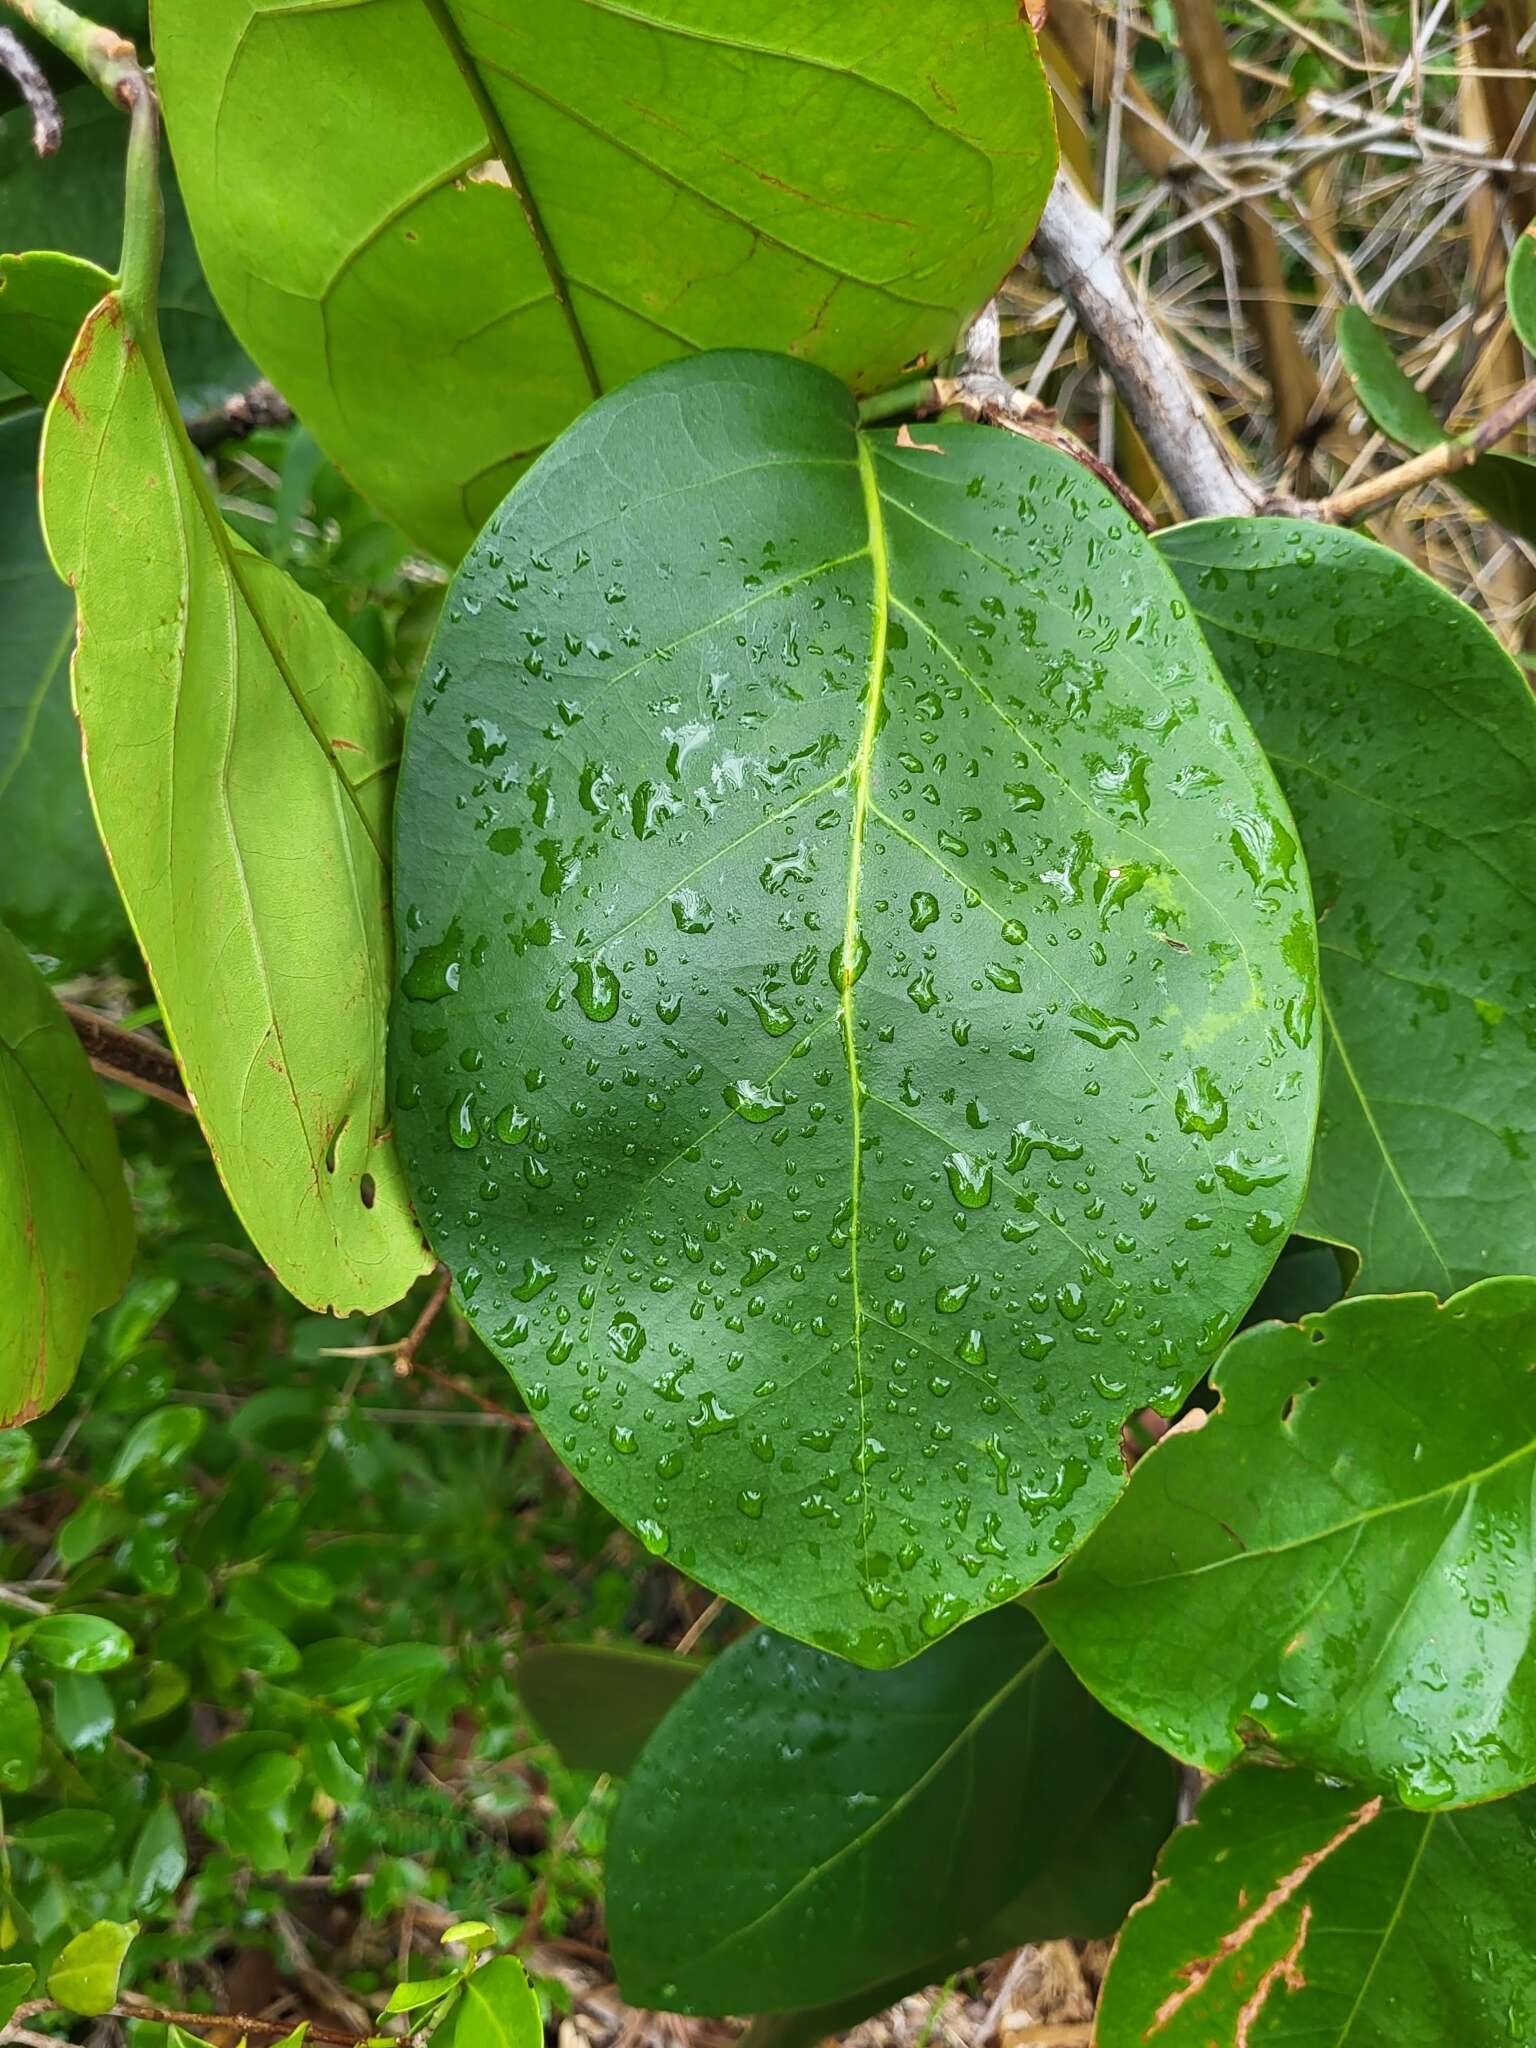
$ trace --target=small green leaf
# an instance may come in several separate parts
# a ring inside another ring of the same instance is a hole
[[[2,1963],[0,1967],[0,2028],[9,2023],[17,2008],[32,1986],[35,1976],[33,1966],[25,1963]]]
[[[1384,337],[1361,308],[1351,306],[1341,312],[1336,329],[1340,353],[1361,404],[1372,421],[1388,437],[1418,452],[1453,438],[1400,367]],[[1448,476],[1447,483],[1512,532],[1527,540],[1536,540],[1536,464],[1523,457],[1488,452]]]
[[[592,408],[492,519],[451,589],[409,729],[397,820],[399,1130],[425,1227],[475,1323],[583,1483],[653,1550],[777,1627],[871,1666],[890,1666],[1047,1574],[1104,1512],[1121,1485],[1120,1425],[1138,1406],[1175,1402],[1251,1302],[1298,1209],[1314,1122],[1316,959],[1307,879],[1284,801],[1154,549],[1097,479],[1054,449],[975,425],[860,433],[849,392],[804,362],[738,352],[667,365]]]
[[[1174,1775],[1168,1762],[1093,1704],[1019,1607],[984,1615],[897,1672],[872,1673],[761,1630],[725,1651],[670,1711],[634,1766],[609,1834],[607,1920],[622,1995],[634,2004],[692,2013],[778,2012],[851,2000],[915,1971],[928,1983],[1029,1940],[1110,1932],[1142,1890],[1173,1815]]]
[[[122,1292],[133,1252],[133,1221],[116,1141],[100,1088],[63,1011],[18,943],[0,927],[0,1301],[0,1424],[29,1419],[50,1407],[70,1385],[91,1318]]]
[[[66,144],[57,154],[39,160],[32,145],[31,120],[26,108],[15,108],[0,118],[0,245],[8,252],[62,251],[98,270],[116,272],[120,259],[124,205],[124,149],[127,125],[120,109],[83,81],[58,96]],[[168,164],[160,177],[166,209],[160,321],[171,372],[183,405],[198,412],[252,381],[253,367],[224,324],[203,277],[192,237]],[[62,347],[44,396],[50,392],[81,321],[76,320]],[[133,34],[127,22],[115,15],[113,25]],[[0,398],[10,395],[10,386],[0,381]]]
[[[383,2009],[385,2014],[419,2010],[440,2001],[456,1988],[460,1981],[458,1974],[437,1979],[426,1979],[397,1983]]]
[[[517,1668],[518,1693],[567,1766],[577,1770],[626,1775],[668,1710],[701,1675],[705,1666],[667,1652],[597,1644],[535,1646],[521,1652]]]
[[[42,1723],[36,1703],[24,1680],[13,1666],[0,1669],[0,1792],[23,1792],[29,1788],[38,1772],[42,1750]]]
[[[167,1467],[177,1466],[200,1440],[206,1420],[205,1411],[187,1406],[170,1406],[154,1410],[142,1417],[129,1432],[108,1469],[109,1482],[119,1486],[142,1465],[152,1463]]]
[[[153,1911],[175,1892],[187,1870],[187,1853],[184,1835],[174,1804],[166,1798],[153,1810],[138,1836],[128,1863],[128,1886],[131,1902],[138,1911]]]
[[[49,401],[77,334],[94,305],[112,288],[113,277],[95,264],[52,250],[0,256],[0,372],[11,378],[42,406]]]
[[[487,1962],[463,1980],[462,1992],[435,2040],[446,2034],[442,2048],[542,2048],[543,2026],[538,2002],[522,1964],[512,1956],[499,1956]]]
[[[1521,671],[1468,607],[1368,537],[1293,520],[1200,521],[1159,538],[1222,668],[1265,744],[1294,811],[1319,904],[1325,1080],[1318,1144],[1300,1230],[1360,1251],[1359,1287],[1374,1293],[1426,1287],[1443,1296],[1489,1273],[1536,1273],[1536,892],[1536,702]]]
[[[473,1956],[495,1940],[494,1930],[487,1922],[476,1920],[466,1920],[452,1924],[439,1938],[442,1945],[461,1945]]]
[[[48,1994],[68,2010],[84,2016],[99,2016],[109,2011],[116,2001],[122,1965],[139,1925],[136,1921],[123,1923],[103,1919],[70,1940],[61,1951],[47,1979]]]
[[[382,686],[316,601],[236,540],[217,515],[198,459],[171,408],[153,333],[138,334],[115,293],[90,316],[47,417],[41,481],[45,531],[56,566],[75,587],[83,626],[72,673],[96,815],[192,1097],[227,1189],[257,1247],[289,1289],[312,1306],[374,1310],[398,1300],[425,1264],[390,1139],[383,1072],[389,960],[387,845],[397,719]],[[272,834],[271,792],[282,789],[283,832]]]
[[[1532,2040],[1536,2019],[1536,1794],[1442,1817],[1405,1812],[1303,1773],[1247,1764],[1203,1792],[1193,1823],[1176,1831],[1160,1861],[1157,1884],[1120,1933],[1096,2014],[1096,2048],[1265,2048],[1287,2041],[1319,2048],[1502,2048]]]
[[[320,443],[367,497],[447,560],[459,556],[520,469],[600,392],[689,350],[746,344],[813,359],[863,391],[944,356],[1028,241],[1056,169],[1050,97],[1033,37],[1014,0],[910,0],[894,11],[872,0],[734,0],[729,9],[669,12],[559,0],[444,0],[386,20],[369,7],[292,8],[275,0],[212,18],[205,0],[156,0],[157,83],[211,283],[248,343]],[[370,78],[366,109],[350,82]]]
[[[1529,1588],[1534,1568],[1530,1508],[1536,1470],[1536,1278],[1485,1280],[1442,1305],[1429,1295],[1356,1298],[1295,1325],[1264,1323],[1234,1341],[1212,1375],[1222,1401],[1203,1429],[1172,1433],[1138,1463],[1122,1501],[1033,1606],[1076,1672],[1105,1705],[1188,1762],[1219,1772],[1256,1741],[1326,1773],[1391,1792],[1409,1807],[1438,1808],[1502,1797],[1536,1780],[1536,1659]]]
[[[62,1746],[75,1754],[89,1754],[103,1750],[115,1726],[115,1709],[111,1694],[99,1678],[86,1671],[61,1671],[53,1682],[53,1719],[55,1731]]]
[[[29,1626],[26,1640],[29,1651],[44,1662],[62,1671],[94,1673],[115,1669],[133,1656],[133,1640],[122,1627],[102,1617],[78,1611],[47,1615]]]
[[[1360,402],[1373,424],[1391,439],[1415,451],[1424,451],[1448,438],[1445,428],[1428,403],[1402,369],[1382,333],[1362,307],[1350,305],[1341,310],[1336,325],[1336,337],[1344,366]]]

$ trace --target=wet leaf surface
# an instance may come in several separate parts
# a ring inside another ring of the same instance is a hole
[[[1165,1759],[1093,1705],[1028,1617],[1014,1607],[982,1618],[898,1673],[870,1673],[762,1630],[724,1652],[665,1718],[630,1777],[611,1831],[608,1882],[609,1931],[623,1995],[633,2003],[698,2013],[777,2012],[847,2000],[918,1971],[927,1983],[1031,1939],[1110,1932],[1141,1889],[1173,1818],[1174,1774]]]
[[[680,353],[747,343],[811,358],[865,390],[946,355],[1029,239],[1055,173],[1055,142],[1044,72],[1015,0],[911,0],[895,13],[871,0],[738,0],[729,10],[678,0],[637,8],[567,0],[436,0],[415,7],[294,7],[281,0],[212,13],[200,0],[159,0],[155,22],[159,85],[210,280],[244,341],[354,484],[421,542],[454,561],[516,476],[595,396]]]
[[[1536,1431],[1536,1279],[1487,1280],[1441,1305],[1428,1295],[1352,1299],[1298,1325],[1271,1323],[1248,1331],[1231,1345],[1212,1376],[1222,1402],[1203,1429],[1173,1433],[1138,1464],[1122,1500],[1054,1584],[1033,1596],[1034,1608],[1081,1678],[1107,1706],[1187,1761],[1214,1772],[1236,1760],[1246,1742],[1268,1743],[1296,1760],[1428,1809],[1498,1798],[1536,1780],[1536,1671],[1530,1606]]]
[[[1498,2048],[1531,2039],[1536,2021],[1536,1794],[1453,1815],[1405,1812],[1305,1774],[1246,1765],[1204,1792],[1194,1823],[1176,1832],[1160,1860],[1156,1887],[1122,1931],[1102,1993],[1095,2037],[1099,2048],[1271,2048],[1295,2041],[1322,2048]]]
[[[1046,1573],[1096,1522],[1121,1485],[1120,1422],[1139,1405],[1176,1402],[1248,1305],[1294,1218],[1314,1116],[1313,949],[1305,876],[1283,802],[1155,553],[1085,470],[1048,450],[980,428],[932,429],[933,453],[855,432],[851,400],[818,370],[739,353],[664,368],[593,410],[506,503],[453,586],[410,727],[398,826],[401,991],[394,1030],[400,1129],[423,1222],[479,1331],[510,1367],[557,1452],[656,1552],[789,1632],[875,1665],[895,1662]]]
[[[1314,885],[1323,976],[1324,1090],[1317,1153],[1301,1229],[1360,1251],[1362,1290],[1428,1287],[1442,1296],[1488,1273],[1536,1271],[1536,741],[1536,704],[1519,670],[1471,610],[1364,535],[1265,519],[1191,524],[1160,540],[1225,674],[1259,733],[1293,808]]]

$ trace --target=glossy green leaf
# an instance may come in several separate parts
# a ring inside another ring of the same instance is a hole
[[[1095,2035],[1096,2048],[1252,2048],[1450,2048],[1509,2048],[1536,2035],[1536,1794],[1441,1818],[1406,1812],[1303,1774],[1246,1765],[1204,1792],[1194,1822],[1174,1834],[1159,1864],[1158,1884],[1121,1933],[1101,1996]]]
[[[505,504],[454,584],[411,722],[396,831],[402,992],[394,1025],[400,1129],[423,1221],[478,1330],[512,1369],[555,1448],[602,1501],[681,1568],[786,1631],[871,1664],[890,1664],[1043,1575],[1100,1516],[1121,1485],[1120,1422],[1139,1405],[1177,1401],[1258,1289],[1296,1210],[1314,1113],[1313,942],[1306,882],[1282,799],[1156,554],[1094,478],[1053,450],[976,426],[859,436],[849,395],[820,371],[767,355],[729,354],[666,367],[593,409]]]
[[[465,1979],[463,1990],[445,2024],[434,2037],[446,2048],[543,2048],[543,2026],[539,2004],[522,1964],[513,1956],[502,1956],[491,1959]]]
[[[29,1626],[27,1644],[30,1652],[45,1663],[64,1672],[94,1673],[114,1669],[133,1656],[133,1639],[117,1624],[101,1616],[80,1612],[48,1614]]]
[[[438,2003],[457,1987],[459,1980],[457,1974],[437,1979],[421,1979],[397,1983],[383,2009],[384,2014],[414,2011]]]
[[[107,2013],[115,2003],[122,1964],[138,1928],[138,1922],[120,1923],[103,1919],[74,1937],[63,1948],[47,1979],[48,1994],[67,2010],[87,2017]]]
[[[160,1905],[176,1891],[187,1871],[187,1852],[185,1838],[174,1804],[166,1798],[152,1811],[135,1841],[127,1872],[129,1897],[136,1910],[149,1911]]]
[[[63,1012],[22,948],[0,927],[0,1302],[0,1424],[10,1425],[50,1408],[71,1381],[91,1318],[122,1293],[133,1252],[133,1221],[116,1141],[99,1085]]]
[[[1317,902],[1324,999],[1324,1087],[1319,1139],[1301,1229],[1360,1251],[1359,1286],[1375,1292],[1424,1287],[1443,1295],[1489,1272],[1536,1272],[1536,893],[1536,704],[1520,671],[1472,612],[1393,553],[1360,535],[1287,520],[1200,521],[1162,539],[1217,659],[1267,748],[1298,821]]]
[[[31,950],[58,960],[69,973],[92,969],[129,943],[126,918],[92,818],[81,758],[80,736],[70,703],[68,668],[74,628],[74,603],[49,563],[37,512],[38,415],[0,421],[0,598],[5,624],[0,649],[0,917]]]
[[[1137,1465],[1123,1499],[1053,1585],[1032,1597],[1037,1612],[1081,1679],[1115,1712],[1186,1760],[1217,1771],[1257,1740],[1327,1773],[1394,1792],[1407,1805],[1432,1808],[1500,1797],[1536,1780],[1536,1655],[1529,1590],[1536,1548],[1531,1514],[1536,1457],[1536,1279],[1486,1280],[1442,1305],[1429,1295],[1356,1298],[1298,1325],[1262,1324],[1233,1342],[1212,1376],[1222,1401],[1203,1429],[1173,1433]]]
[[[23,1963],[2,1963],[0,1967],[0,2026],[4,2026],[13,2016],[17,2007],[30,1991],[35,1978],[33,1966]]]
[[[40,160],[33,149],[30,117],[20,108],[0,116],[0,252],[58,251],[115,273],[122,239],[125,149],[129,125],[123,113],[90,84],[79,83],[58,98],[65,138],[58,153]],[[162,179],[166,213],[165,253],[162,270],[161,327],[171,373],[184,408],[196,413],[252,379],[255,370],[223,321],[204,280],[173,177],[167,167]],[[12,393],[16,372],[0,351],[0,399]],[[80,321],[63,338],[62,361]],[[0,288],[0,333],[6,324]]]
[[[42,1723],[36,1703],[25,1681],[13,1665],[0,1670],[0,1794],[26,1791],[39,1771],[42,1749]]]
[[[625,1776],[669,1709],[701,1675],[706,1666],[673,1654],[615,1645],[577,1644],[532,1647],[519,1654],[516,1685],[521,1699],[570,1768]]]
[[[1398,363],[1386,339],[1363,309],[1351,306],[1340,312],[1336,332],[1341,356],[1359,401],[1374,425],[1393,440],[1415,451],[1424,451],[1453,438]],[[1528,540],[1536,540],[1536,462],[1516,456],[1491,453],[1482,455],[1446,479],[1448,486],[1473,502],[1510,531]]]
[[[80,258],[46,250],[0,256],[0,370],[41,405],[48,403],[76,336],[92,308],[112,286],[112,277],[98,266]]]
[[[355,485],[438,554],[456,559],[522,467],[601,391],[686,351],[749,343],[810,357],[864,391],[945,354],[1028,241],[1054,175],[1056,146],[1043,68],[1016,0],[910,0],[898,11],[860,0],[829,9],[819,0],[665,0],[642,10],[567,0],[296,8],[278,0],[212,12],[199,0],[157,0],[158,82],[208,276],[243,340]]]
[[[100,1679],[88,1672],[60,1672],[53,1681],[53,1724],[55,1733],[62,1747],[75,1754],[99,1753],[105,1746],[115,1727],[115,1710],[111,1694]]]
[[[318,603],[235,539],[215,513],[197,458],[177,425],[150,336],[132,334],[117,296],[109,296],[87,322],[48,416],[43,457],[44,526],[56,566],[76,589],[83,629],[73,672],[95,811],[178,1057],[227,1190],[258,1249],[299,1299],[340,1312],[381,1307],[401,1297],[425,1263],[389,1137],[384,1099],[384,1029],[390,961],[387,854],[396,719],[380,682]]]
[[[1174,1776],[1169,1764],[1087,1698],[1032,1621],[1015,1606],[981,1618],[899,1672],[871,1673],[761,1630],[726,1651],[668,1715],[631,1775],[610,1831],[607,1908],[611,1945],[623,1995],[633,2004],[699,2013],[772,2012],[839,2001],[921,1967],[928,1982],[1030,1939],[1110,1932],[1142,1888],[1172,1819]]]

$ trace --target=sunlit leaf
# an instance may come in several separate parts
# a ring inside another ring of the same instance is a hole
[[[1014,0],[912,0],[896,11],[869,0],[739,0],[729,9],[678,0],[640,10],[568,0],[433,0],[429,6],[209,8],[199,0],[158,0],[155,21],[159,87],[210,281],[242,337],[340,467],[396,521],[447,558],[457,558],[522,467],[601,391],[689,350],[751,343],[813,358],[863,390],[946,354],[1029,239],[1056,167],[1049,98],[1032,35]]]
[[[1257,1741],[1331,1774],[1395,1793],[1407,1805],[1432,1808],[1500,1797],[1536,1780],[1536,1663],[1529,1592],[1536,1546],[1531,1509],[1536,1477],[1536,1280],[1499,1278],[1481,1283],[1442,1305],[1426,1294],[1349,1300],[1298,1325],[1263,1324],[1235,1340],[1212,1375],[1222,1401],[1203,1429],[1172,1433],[1137,1465],[1124,1497],[1054,1584],[1033,1596],[1036,1610],[1080,1677],[1110,1708],[1187,1761],[1219,1771]]]
[[[314,1307],[377,1309],[401,1297],[424,1264],[393,1151],[384,1104],[384,1024],[390,959],[387,856],[396,719],[381,684],[318,603],[235,539],[215,513],[197,458],[180,430],[150,335],[135,334],[113,294],[88,319],[47,419],[43,469],[44,524],[54,563],[76,589],[83,629],[73,673],[95,811],[174,1046],[227,1190],[258,1248],[290,1290]]]
[[[452,588],[411,723],[397,831],[401,992],[395,1026],[400,1128],[423,1221],[479,1331],[512,1369],[557,1452],[655,1551],[782,1629],[870,1664],[891,1664],[1047,1573],[1101,1515],[1121,1485],[1120,1423],[1141,1404],[1176,1402],[1248,1305],[1296,1213],[1315,1110],[1314,945],[1305,875],[1283,800],[1155,552],[1095,479],[1055,451],[978,426],[857,435],[849,396],[820,371],[766,355],[728,354],[666,367],[593,409],[505,505]]]
[[[117,1297],[126,1282],[133,1249],[133,1222],[115,1138],[101,1092],[66,1016],[17,942],[0,927],[0,1303],[0,1425],[25,1420],[49,1408],[70,1384],[91,1318]]]
[[[1161,538],[1223,672],[1255,725],[1294,810],[1316,895],[1323,983],[1324,1087],[1318,1148],[1300,1228],[1360,1251],[1359,1286],[1372,1292],[1425,1286],[1442,1295],[1487,1273],[1536,1271],[1536,808],[1536,704],[1521,672],[1473,612],[1393,553],[1363,536],[1285,519],[1197,522]]]
[[[115,2003],[122,1965],[139,1925],[102,1920],[67,1941],[48,1975],[47,1986],[50,1996],[69,2011],[89,2017],[109,2012]]]

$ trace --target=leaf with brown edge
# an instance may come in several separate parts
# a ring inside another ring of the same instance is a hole
[[[1304,2040],[1310,2048],[1497,2048],[1530,2040],[1536,2023],[1536,1793],[1454,1815],[1418,1815],[1303,1773],[1247,1762],[1205,1791],[1193,1822],[1177,1831],[1163,1851],[1152,1890],[1123,1927],[1099,2003],[1095,2048],[1259,2048]]]

